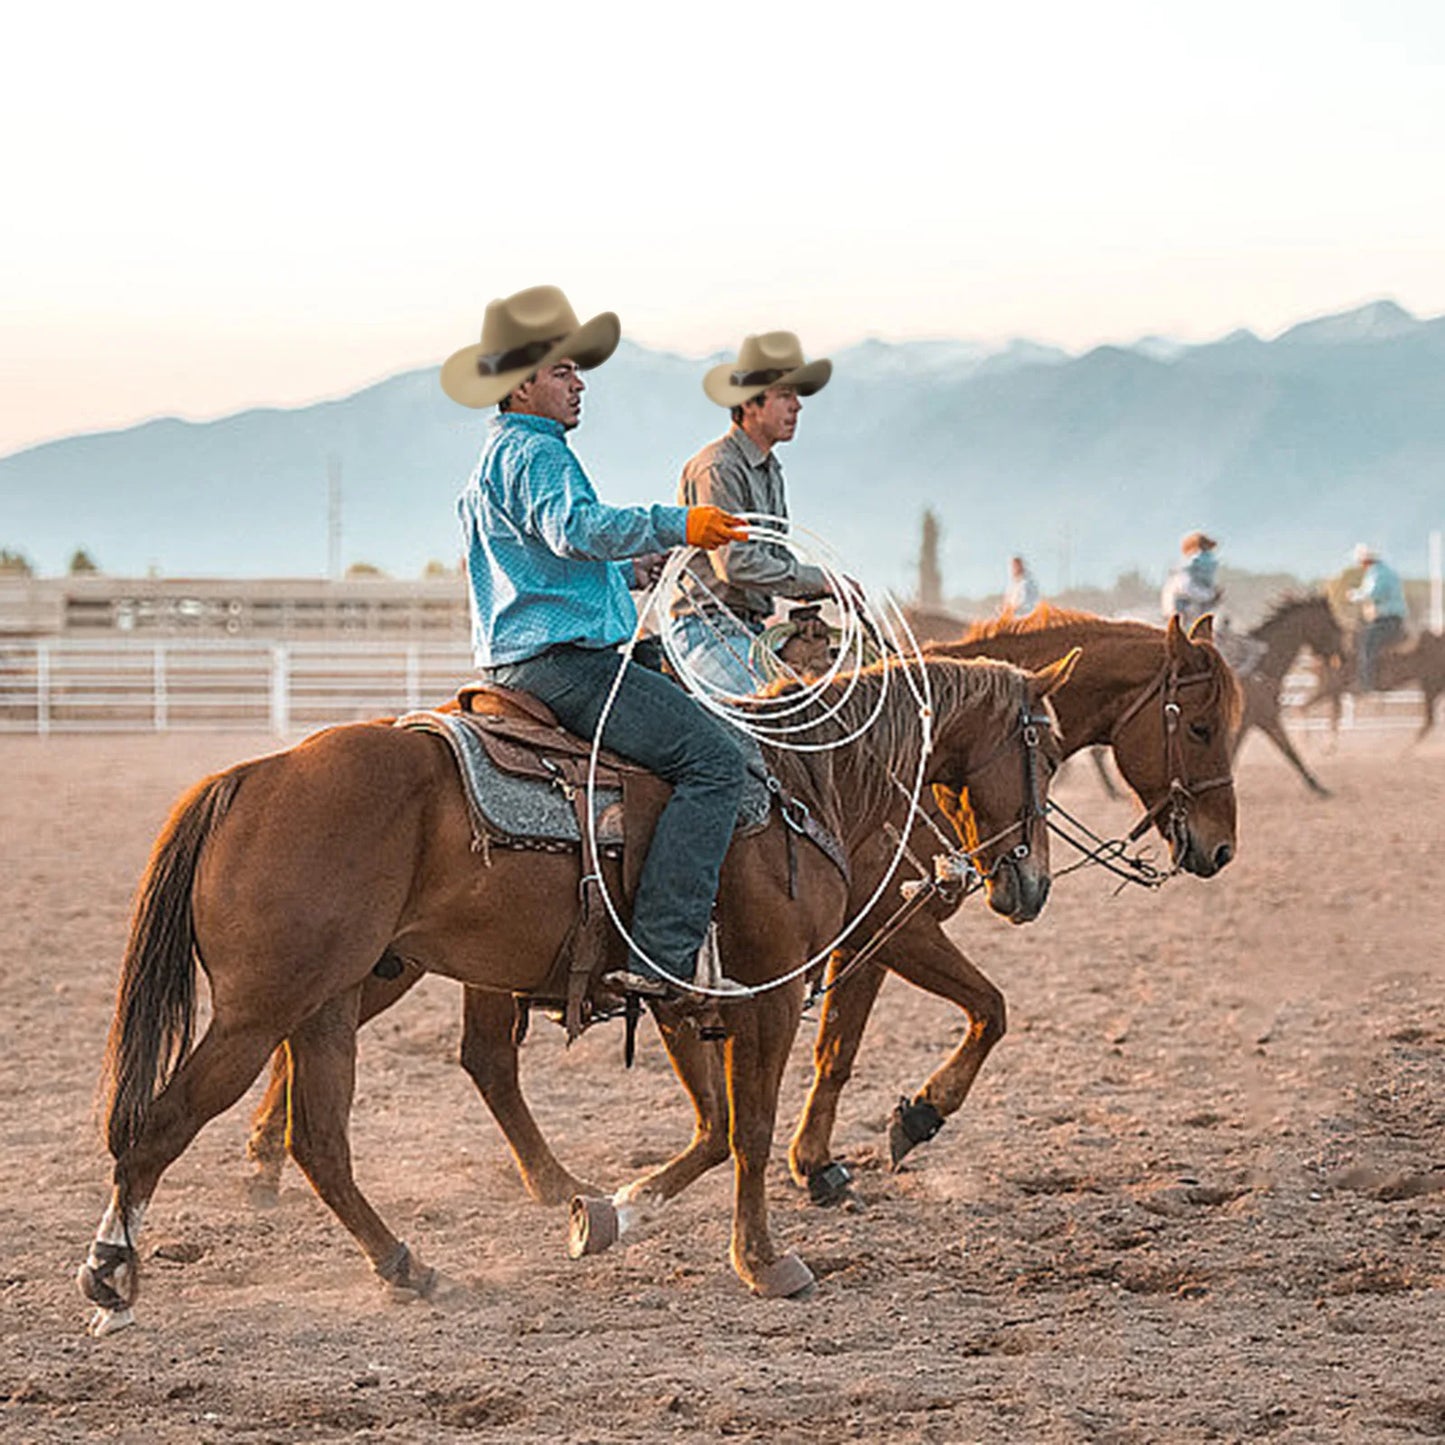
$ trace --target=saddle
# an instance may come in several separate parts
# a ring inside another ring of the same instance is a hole
[[[490,867],[492,849],[581,853],[583,867],[576,913],[544,983],[530,995],[531,1000],[559,1008],[570,1041],[596,1019],[622,1009],[626,1000],[608,995],[598,986],[602,974],[628,965],[624,942],[612,927],[588,850],[588,838],[595,838],[598,869],[610,865],[609,890],[624,911],[630,910],[656,822],[671,794],[671,785],[645,768],[603,748],[599,753],[594,786],[595,812],[588,816],[592,743],[567,731],[545,704],[530,694],[497,685],[471,684],[438,709],[403,715],[394,725],[435,735],[447,742],[458,768],[472,831],[472,847]],[[788,824],[790,890],[796,875],[794,835],[807,837],[848,877],[847,855],[837,837],[782,791],[775,779],[749,772],[735,831],[745,836],[767,827],[775,800]]]

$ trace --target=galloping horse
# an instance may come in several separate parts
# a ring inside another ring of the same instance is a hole
[[[353,1178],[348,1138],[362,988],[378,961],[394,957],[509,1000],[542,987],[567,936],[583,865],[579,855],[501,853],[482,859],[472,850],[469,817],[447,748],[432,736],[372,723],[332,728],[289,750],[243,764],[201,782],[180,801],[157,841],[142,882],[122,969],[108,1052],[106,1134],[115,1161],[113,1194],[79,1277],[99,1334],[130,1324],[138,1273],[134,1238],[160,1177],[206,1122],[238,1100],[284,1038],[290,1061],[290,1145],[297,1162],[386,1282],[425,1294],[436,1280],[370,1207]],[[1048,844],[1043,803],[1058,746],[1039,709],[1068,676],[1072,656],[1033,674],[1003,664],[929,660],[934,742],[922,772],[970,839],[994,908],[1019,921],[1035,916],[1048,895]],[[724,869],[716,919],[731,975],[755,987],[783,977],[835,938],[847,916],[848,881],[821,850],[791,845],[789,827],[776,811],[765,830],[735,840]],[[738,1275],[759,1294],[798,1294],[812,1277],[795,1255],[779,1257],[769,1233],[764,1185],[781,1075],[802,1007],[802,977],[721,1007],[727,1031],[725,1089],[736,1181],[731,1258]],[[769,757],[785,788],[826,821],[855,858],[903,808],[889,765],[906,778],[920,765],[918,704],[889,663],[839,678],[852,687],[832,723],[841,739],[873,715],[874,729],[828,753]],[[684,1184],[698,1157],[693,1147],[634,1187],[643,1196]],[[208,974],[213,1012],[204,1036],[192,1050],[197,964]],[[620,869],[606,863],[614,896],[621,894]]]
[[[1276,746],[1316,796],[1329,796],[1329,790],[1317,779],[1297,753],[1284,728],[1280,712],[1280,694],[1283,682],[1302,649],[1309,648],[1326,666],[1326,678],[1335,676],[1344,651],[1344,635],[1326,597],[1319,593],[1285,598],[1275,604],[1268,616],[1247,634],[1267,648],[1252,670],[1240,680],[1244,701],[1243,713],[1234,744],[1234,757],[1250,728],[1259,728]]]
[[[1445,692],[1445,634],[1422,630],[1410,646],[1392,648],[1379,655],[1376,664],[1376,684],[1379,691],[1395,691],[1413,683],[1421,687],[1424,716],[1413,741],[1420,742],[1433,728],[1437,701]],[[1331,705],[1331,728],[1337,732],[1340,724],[1343,696],[1354,684],[1354,658],[1351,654],[1342,665],[1324,675],[1316,691],[1302,706],[1308,709],[1323,701]]]
[[[1235,847],[1235,803],[1229,776],[1230,736],[1240,706],[1231,675],[1211,645],[1207,619],[1186,639],[1175,622],[1165,629],[1044,607],[1023,620],[981,624],[962,642],[933,648],[934,655],[995,658],[1028,667],[1075,648],[1082,648],[1068,685],[1053,697],[1067,753],[1095,744],[1112,744],[1118,766],[1157,829],[1166,837],[1176,867],[1209,878],[1229,861]],[[831,1164],[830,1139],[839,1094],[846,1082],[885,968],[956,1004],[969,1018],[966,1036],[954,1054],[902,1108],[893,1128],[894,1162],[960,1107],[988,1053],[1006,1031],[1003,995],[944,934],[940,923],[953,911],[932,906],[907,922],[865,969],[847,970],[845,955],[833,960],[815,1048],[815,1081],[789,1151],[792,1173],[819,1201],[832,1199],[845,1181]],[[549,1149],[520,1093],[511,1001],[467,989],[461,1059],[505,1135],[527,1190],[539,1202],[558,1205],[574,1195],[597,1193],[571,1175]],[[258,1166],[256,1190],[263,1198],[275,1190],[284,1158],[286,1065],[282,1054],[247,1147]],[[711,1148],[714,1164],[726,1157],[725,1099],[717,1084],[692,1087],[701,1147]],[[856,854],[850,913],[870,896],[894,850],[890,839],[881,836]],[[412,969],[393,981],[367,980],[364,1011],[369,1018],[399,998],[422,974]],[[864,941],[886,921],[896,902],[885,895],[854,936]],[[919,824],[909,842],[926,856],[938,846],[931,830]],[[1170,824],[1170,806],[1178,800],[1184,809],[1182,826]],[[1169,727],[1170,707],[1178,708],[1176,726]],[[700,1077],[704,1065],[694,1061],[691,1076]],[[1171,673],[1184,681],[1171,689]]]

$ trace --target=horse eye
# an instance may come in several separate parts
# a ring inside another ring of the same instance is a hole
[[[1211,740],[1212,730],[1209,725],[1195,722],[1189,725],[1190,736],[1202,744],[1206,744]]]

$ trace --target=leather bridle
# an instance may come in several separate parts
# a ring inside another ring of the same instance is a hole
[[[1161,701],[1164,730],[1165,770],[1169,778],[1168,791],[1140,817],[1126,836],[1126,842],[1136,842],[1167,812],[1163,830],[1174,852],[1176,872],[1188,846],[1188,815],[1190,805],[1203,794],[1232,784],[1231,772],[1197,782],[1189,778],[1183,754],[1181,694],[1183,689],[1201,683],[1215,683],[1214,670],[1181,675],[1178,662],[1171,658],[1117,719],[1110,733],[1110,747],[1115,747],[1122,731],[1157,694]]]

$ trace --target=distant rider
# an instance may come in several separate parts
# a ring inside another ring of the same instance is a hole
[[[1376,669],[1380,655],[1404,637],[1407,612],[1402,583],[1397,573],[1380,558],[1376,549],[1362,542],[1355,549],[1355,563],[1364,569],[1360,584],[1347,593],[1348,600],[1361,606],[1365,622],[1358,639],[1357,685],[1361,692],[1373,691],[1376,684]]]
[[[1218,561],[1216,540],[1204,533],[1197,531],[1188,534],[1181,540],[1179,561],[1166,580],[1161,596],[1161,611],[1166,620],[1176,615],[1186,631],[1203,615],[1216,607],[1223,594],[1217,584]]]

